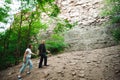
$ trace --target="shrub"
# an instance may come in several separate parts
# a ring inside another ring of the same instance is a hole
[[[102,15],[106,17],[109,17],[109,20],[108,22],[110,25],[113,24],[111,25],[115,24],[119,24],[120,20],[120,0],[104,0],[104,5],[105,5],[102,12]],[[113,27],[112,34],[113,38],[118,42],[120,39],[120,28],[114,29]]]
[[[120,40],[120,28],[118,28],[114,30],[113,29],[112,34],[113,36],[116,41],[119,42]]]
[[[52,36],[46,41],[46,45],[47,49],[51,51],[52,54],[55,54],[59,52],[64,50],[64,49],[67,45],[64,41],[64,37],[59,35],[60,34],[52,34]]]

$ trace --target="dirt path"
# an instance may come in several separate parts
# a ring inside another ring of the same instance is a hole
[[[23,75],[23,80],[120,80],[120,46],[112,46],[114,47],[110,47],[102,49],[98,49],[90,51],[80,51],[70,52],[54,56],[48,58],[48,64],[50,64],[50,66],[46,67],[41,68],[43,69],[38,69],[38,65],[39,59],[34,59],[33,61],[34,67],[32,73],[30,75],[26,75],[26,70]],[[20,64],[16,66],[8,69],[4,71],[0,72],[0,80],[17,80],[17,74],[16,74],[19,70],[22,64]]]

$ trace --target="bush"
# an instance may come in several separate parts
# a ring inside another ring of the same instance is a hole
[[[66,32],[71,29],[76,25],[77,25],[77,22],[71,24],[67,19],[63,20],[59,20],[59,18],[57,24],[56,22],[56,27],[54,28],[53,33],[50,37],[50,38],[46,40],[46,45],[47,49],[51,51],[52,54],[57,54],[57,53],[62,51],[66,48],[64,47],[67,47],[67,45],[64,40],[64,36],[65,32]]]
[[[113,36],[116,41],[119,42],[120,40],[120,28],[118,28],[114,30],[113,29],[112,34]]]
[[[109,17],[109,19],[108,23],[113,25],[114,24],[119,24],[120,20],[120,0],[104,0],[104,5],[105,5],[102,12],[102,15],[106,17]],[[118,42],[120,39],[120,28],[114,29],[113,27],[112,34],[113,38]]]
[[[46,45],[47,49],[51,51],[52,54],[55,54],[59,52],[64,50],[64,49],[67,45],[64,41],[64,37],[59,35],[60,34],[54,34],[50,37],[51,38],[46,41]]]
[[[8,67],[10,67],[14,65],[15,65],[16,61],[15,57],[14,56],[9,54],[10,55],[8,55],[5,57],[0,59],[0,65],[1,63],[0,68],[0,70],[5,69]]]

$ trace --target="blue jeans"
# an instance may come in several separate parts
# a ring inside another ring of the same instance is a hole
[[[29,71],[32,69],[33,65],[32,61],[31,60],[27,55],[26,58],[26,63],[23,63],[23,64],[20,70],[20,73],[23,73],[28,64],[29,66]]]

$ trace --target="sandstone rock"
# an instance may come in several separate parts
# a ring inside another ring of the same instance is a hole
[[[82,28],[76,27],[76,28],[69,31],[65,34],[65,40],[69,45],[70,43],[70,47],[67,49],[72,50],[89,50],[98,48],[102,48],[114,45],[116,44],[112,37],[108,34],[107,35],[107,30],[106,32],[107,28],[105,27],[89,26],[89,28],[88,26],[86,30],[86,28]]]
[[[61,1],[61,3],[60,2],[60,0],[58,0],[60,6],[60,3],[62,6],[59,7],[61,8],[61,12],[59,16],[60,17],[66,19],[67,19],[72,23],[76,22],[76,21],[78,22],[78,26],[77,26],[71,30],[67,32],[66,32],[65,36],[65,40],[69,45],[68,49],[71,50],[88,50],[107,47],[114,45],[116,45],[116,44],[112,38],[111,37],[109,33],[108,34],[109,30],[108,29],[102,26],[99,26],[108,19],[103,17],[101,18],[102,17],[98,14],[100,14],[100,9],[103,7],[102,0],[69,0]]]

